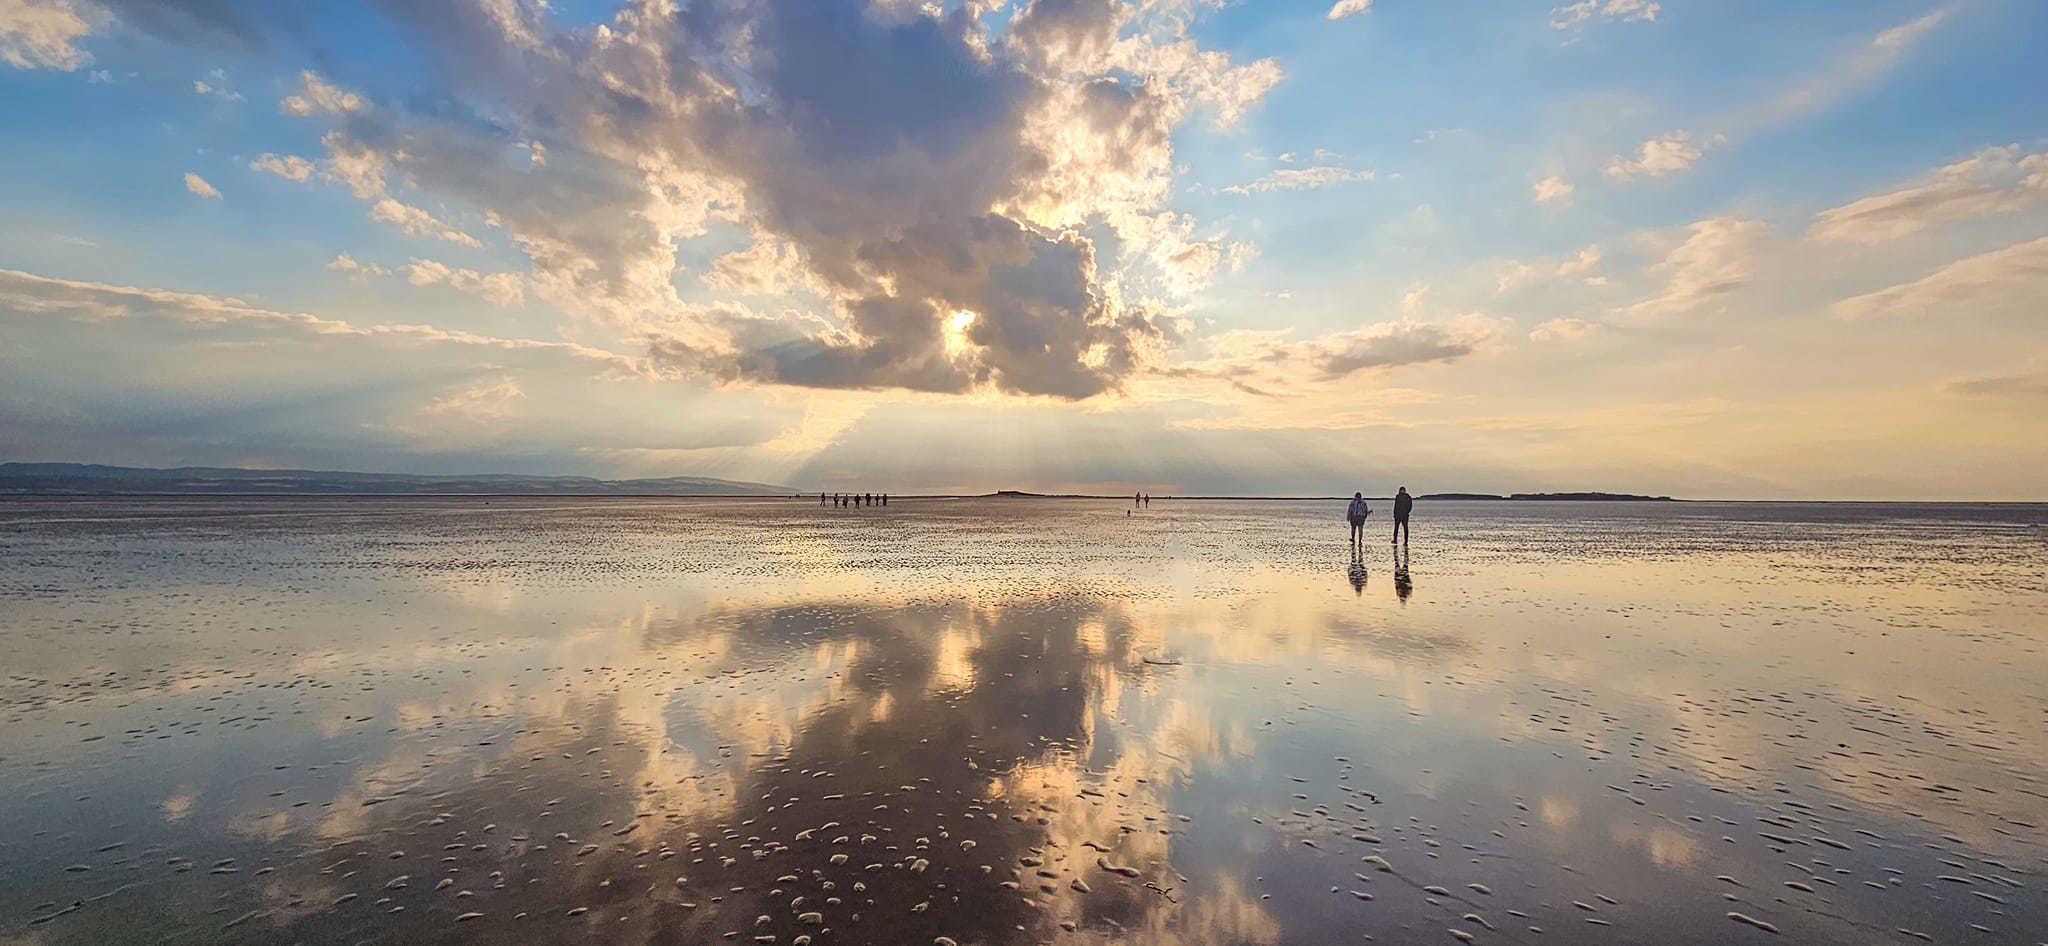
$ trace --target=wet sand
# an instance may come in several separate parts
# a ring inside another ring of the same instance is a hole
[[[1117,501],[894,501],[888,509],[822,509],[812,500],[196,499],[0,500],[0,943],[1457,943],[2043,943],[2048,928],[2048,506],[1419,503],[1408,556],[1396,558],[1381,510],[1354,565],[1338,503],[1159,501],[1129,517]]]

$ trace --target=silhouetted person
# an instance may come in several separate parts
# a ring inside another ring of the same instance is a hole
[[[1398,490],[1394,500],[1394,535],[1392,541],[1397,543],[1405,541],[1409,533],[1409,519],[1414,499],[1402,485]]]
[[[819,498],[821,507],[826,505],[827,501],[826,493],[821,492]]]
[[[1350,541],[1354,544],[1362,544],[1363,538],[1363,527],[1371,512],[1370,505],[1362,498],[1362,492],[1355,492],[1347,510],[1347,516],[1350,526]]]
[[[885,508],[888,504],[889,498],[887,493],[883,493],[881,496],[881,505]]]

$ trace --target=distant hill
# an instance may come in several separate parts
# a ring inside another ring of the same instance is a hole
[[[191,467],[160,469],[65,463],[0,463],[0,493],[113,494],[133,493],[216,494],[241,493],[290,494],[458,494],[611,495],[787,495],[800,492],[792,487],[700,477],[677,477],[613,480],[574,476],[538,476],[495,474],[438,476],[324,471]]]
[[[1566,492],[1562,493],[1518,493],[1506,495],[1475,493],[1437,493],[1418,496],[1417,499],[1434,500],[1569,501],[1644,501],[1677,502],[1672,497],[1598,492]]]

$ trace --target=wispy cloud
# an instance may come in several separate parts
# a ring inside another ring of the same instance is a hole
[[[1615,156],[1605,168],[1606,175],[1617,180],[1645,177],[1662,177],[1690,169],[1707,151],[1824,110],[1888,73],[1914,41],[1943,22],[1950,14],[1945,8],[1884,31],[1841,56],[1820,72],[1806,77],[1772,97],[1701,124],[1715,130],[1697,136],[1682,130],[1643,141],[1634,157]]]
[[[1551,12],[1551,24],[1553,28],[1561,30],[1574,28],[1594,19],[1647,22],[1654,21],[1661,11],[1660,4],[1647,0],[1580,0],[1571,4],[1554,8]]]
[[[1639,318],[1686,314],[1718,302],[1752,283],[1761,253],[1770,234],[1769,226],[1761,221],[1733,216],[1703,219],[1686,227],[1681,238],[1655,263],[1648,268],[1648,274],[1662,281],[1656,292],[1622,309],[1623,314]]]
[[[2038,309],[2038,300],[2048,293],[2048,237],[2041,237],[1952,262],[1919,279],[1842,300],[1833,307],[1837,318],[1855,320],[1886,316],[1904,316],[1943,312],[1960,307],[2030,306]]]
[[[1964,220],[2014,212],[2048,195],[2048,153],[2023,154],[2017,146],[1986,148],[1971,157],[1939,168],[1915,185],[1871,196],[1820,212],[1806,233],[1810,238],[1827,242],[1874,244]]]
[[[1333,166],[1316,166],[1304,168],[1283,168],[1274,170],[1249,183],[1224,187],[1221,192],[1239,195],[1273,191],[1317,189],[1343,183],[1370,181],[1375,178],[1375,172],[1368,170],[1356,170]]]

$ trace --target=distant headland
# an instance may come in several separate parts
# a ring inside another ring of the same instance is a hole
[[[327,471],[192,467],[161,469],[70,463],[9,463],[0,463],[0,494],[15,493],[110,495],[125,494],[274,494],[585,495],[678,496],[705,495],[793,495],[801,491],[784,486],[701,477],[676,477],[612,480],[575,476],[536,476],[509,474],[453,475],[415,475]]]

